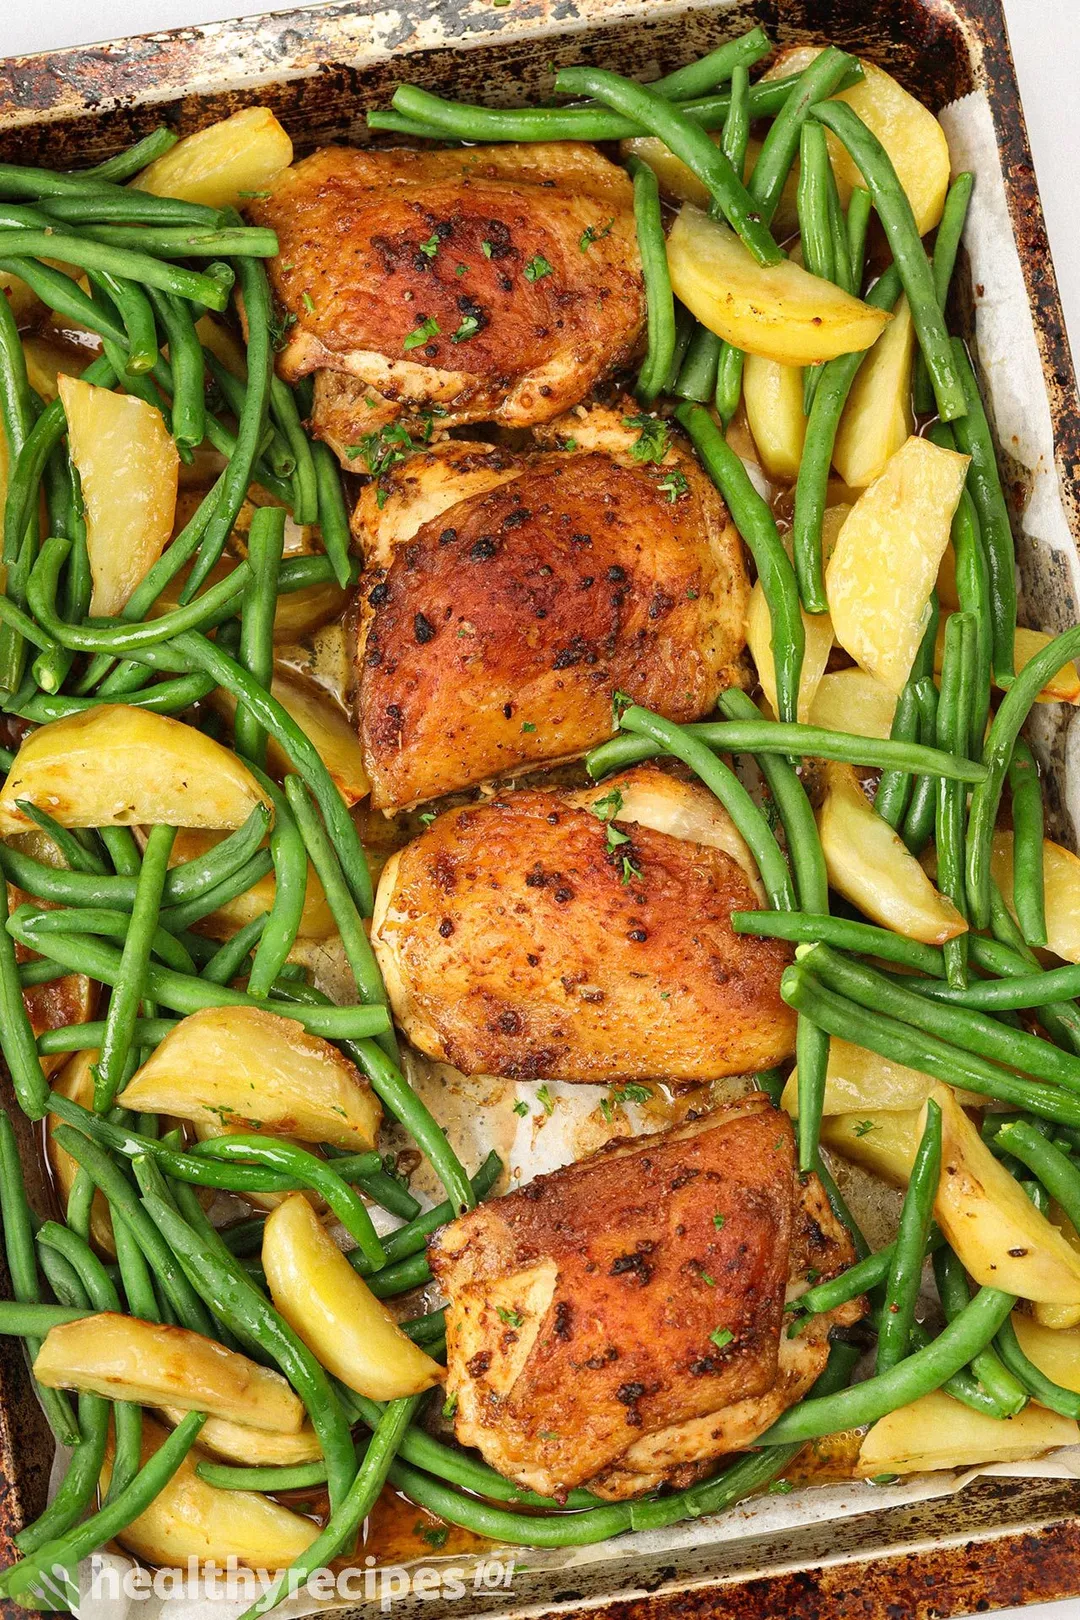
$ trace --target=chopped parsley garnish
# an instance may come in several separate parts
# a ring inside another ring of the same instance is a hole
[[[598,228],[591,225],[586,226],[579,240],[579,248],[582,253],[587,251],[591,244],[608,236],[613,228],[614,218],[612,217],[605,222],[604,226]]]
[[[432,811],[421,812],[419,818],[420,822],[426,827],[431,825],[436,818],[436,813]]]
[[[237,193],[239,198],[246,199],[264,199],[268,198],[273,194],[268,190],[242,190]]]
[[[613,719],[617,724],[625,710],[633,705],[634,700],[621,690],[616,689],[612,695],[612,709]]]
[[[376,477],[386,472],[393,466],[406,459],[410,451],[416,447],[407,429],[402,424],[388,424],[382,428],[363,435],[358,443],[346,447],[346,457],[351,460],[361,458],[369,472]]]
[[[480,320],[474,315],[469,314],[464,316],[457,330],[451,336],[451,341],[456,344],[472,338],[480,328]]]
[[[729,1328],[723,1327],[718,1327],[709,1335],[710,1341],[719,1349],[723,1349],[734,1340],[734,1334]]]
[[[535,282],[553,273],[553,267],[547,259],[541,255],[536,255],[525,264],[524,271],[526,281]]]
[[[440,239],[437,233],[433,233],[427,240],[419,245],[419,252],[429,259],[433,259],[437,253],[440,245]]]
[[[612,1087],[610,1094],[612,1101],[617,1104],[632,1102],[640,1104],[649,1102],[653,1095],[651,1088],[645,1085],[630,1082],[622,1086]]]
[[[513,1328],[519,1328],[523,1326],[524,1320],[520,1313],[512,1309],[501,1306],[497,1308],[497,1314],[503,1323]]]
[[[712,1219],[714,1227],[718,1230],[722,1229],[725,1223],[725,1216],[720,1212],[715,1212]]]
[[[785,1479],[779,1479],[772,1482],[768,1488],[768,1493],[773,1494],[782,1495],[791,1493],[795,1488],[791,1482]]]
[[[555,1105],[555,1101],[551,1096],[549,1089],[546,1084],[539,1087],[537,1093],[537,1099],[544,1109],[546,1114],[550,1116],[554,1111]]]
[[[520,729],[522,733],[536,733],[537,727],[535,723],[525,721],[521,723]]]
[[[578,446],[576,438],[570,437],[562,441],[559,448],[565,451],[572,451],[577,449]]]
[[[805,1274],[805,1279],[807,1283],[813,1285],[819,1280],[821,1274],[819,1269],[814,1267],[810,1267]]]
[[[687,493],[689,488],[688,481],[684,473],[677,469],[669,469],[659,482],[658,488],[667,495],[668,501],[673,504],[683,495]]]
[[[550,1430],[539,1431],[539,1439],[546,1441],[557,1441],[560,1437],[559,1432]]]
[[[270,326],[271,341],[275,350],[280,350],[285,344],[290,328],[297,322],[297,316],[293,312],[281,310],[276,305],[271,315]]]
[[[458,1404],[458,1395],[456,1391],[448,1395],[442,1407],[442,1414],[443,1418],[449,1420],[453,1418],[456,1412]]]
[[[606,843],[608,852],[612,853],[620,846],[630,842],[630,835],[620,830],[609,822],[606,828]]]
[[[670,427],[664,419],[647,413],[622,418],[623,427],[636,427],[639,431],[638,437],[631,449],[631,455],[635,460],[643,462],[660,462],[667,452],[670,442]]]
[[[875,1120],[862,1120],[855,1125],[854,1130],[856,1136],[861,1138],[868,1134],[877,1128]]]
[[[403,344],[404,350],[409,351],[424,344],[440,333],[440,328],[436,319],[432,317],[424,320],[405,337]]]
[[[458,263],[455,267],[455,276],[462,277],[467,274],[468,266],[463,263]]]
[[[617,817],[622,808],[623,798],[620,789],[614,788],[590,806],[591,813],[602,821],[608,822]]]
[[[701,1269],[699,1271],[699,1275],[702,1281],[709,1287],[715,1287],[716,1285],[715,1279],[708,1273]]]
[[[520,1117],[528,1117],[530,1110],[529,1105],[524,1099],[520,1099],[514,1103],[513,1112]]]
[[[493,246],[491,242],[484,239],[481,243],[481,250],[485,258],[491,259],[493,252]]]
[[[429,1526],[417,1525],[416,1532],[424,1542],[433,1548],[439,1549],[446,1545],[449,1535],[449,1526]]]
[[[629,856],[624,855],[622,859],[622,874],[621,881],[624,886],[628,886],[633,878],[639,878],[642,876],[641,869],[635,865]]]
[[[305,309],[311,314],[315,314],[315,304],[312,296],[309,291],[305,290],[301,296]]]

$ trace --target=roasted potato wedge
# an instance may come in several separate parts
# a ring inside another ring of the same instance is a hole
[[[0,794],[0,836],[24,831],[34,825],[17,807],[17,800],[26,798],[47,811],[65,827],[83,827],[153,824],[231,829],[241,826],[257,804],[268,800],[240,758],[200,731],[168,717],[123,705],[105,704],[44,725],[31,733],[22,744]]]
[[[1047,1377],[1064,1388],[1080,1393],[1080,1332],[1073,1330],[1055,1330],[1042,1325],[1022,1310],[1012,1312],[1012,1322],[1022,1350],[1032,1363]]]
[[[908,1112],[922,1108],[934,1082],[930,1076],[834,1036],[830,1042],[823,1110],[825,1115],[894,1112]],[[782,1107],[794,1117],[798,1114],[798,1072],[795,1068],[787,1081],[782,1096]],[[966,1092],[958,1095],[977,1103],[974,1095]]]
[[[865,737],[887,739],[890,735],[896,704],[896,695],[878,679],[855,666],[823,675],[810,706],[809,721],[815,726],[853,733]]]
[[[940,1389],[886,1415],[869,1430],[860,1449],[856,1472],[862,1478],[945,1469],[960,1469],[983,1463],[1013,1461],[1032,1457],[1061,1446],[1080,1442],[1080,1428],[1074,1421],[1032,1404],[1006,1421],[975,1411]]]
[[[939,944],[966,931],[967,923],[950,899],[935,888],[920,865],[888,823],[870,806],[852,766],[829,762],[825,769],[826,792],[818,813],[818,826],[830,884],[875,922],[921,942]]]
[[[1037,703],[1067,702],[1075,706],[1080,704],[1080,673],[1074,660],[1063,666],[1046,684],[1036,698]],[[1045,647],[1053,638],[1041,631],[1017,626],[1014,639],[1014,672],[1019,673],[1028,661]],[[950,544],[943,558],[938,578],[938,594],[943,608],[954,610],[959,606],[955,580],[955,556]],[[935,646],[935,672],[940,672],[947,614],[942,614]]]
[[[53,1089],[60,1095],[77,1102],[88,1109],[93,1109],[94,1083],[91,1065],[97,1062],[99,1054],[95,1049],[76,1053],[68,1060],[53,1081]],[[55,1184],[62,1208],[66,1210],[68,1199],[79,1168],[75,1161],[54,1139],[54,1131],[61,1122],[58,1115],[49,1114],[46,1125],[46,1148]],[[100,1190],[96,1190],[91,1205],[90,1234],[95,1250],[112,1258],[116,1253],[109,1205]]]
[[[668,236],[668,261],[675,293],[705,326],[746,352],[792,366],[802,366],[868,348],[888,323],[890,317],[811,274],[788,258],[775,267],[761,268],[728,225],[714,220],[689,203],[682,208]]]
[[[833,98],[848,103],[884,145],[913,209],[919,234],[924,234],[938,224],[950,178],[950,156],[946,137],[936,117],[892,77],[870,61],[860,58],[864,79]],[[765,75],[769,79],[803,71],[821,51],[821,46],[798,46],[781,52]],[[864,185],[860,171],[841,143],[830,133],[828,138],[830,155],[840,189]]]
[[[905,684],[927,621],[930,597],[950,535],[951,520],[965,482],[968,458],[913,436],[891,457],[882,473],[859,498],[842,527],[826,570],[826,594],[837,640],[858,664],[898,694]]]
[[[977,1283],[1003,1289],[1025,1299],[1063,1305],[1080,1305],[1080,1257],[1059,1231],[1036,1209],[1007,1170],[994,1157],[949,1087],[936,1082],[930,1094],[942,1110],[942,1171],[935,1206],[935,1218],[967,1270]]]
[[[31,385],[47,403],[58,397],[60,375],[79,378],[93,356],[89,349],[81,349],[44,333],[30,333],[23,336],[22,345],[26,362],[28,379]]]
[[[1070,962],[1080,962],[1080,859],[1073,852],[1046,838],[1043,852],[1045,905],[1048,948],[1056,955]],[[1013,835],[1011,830],[1000,829],[994,833],[992,848],[992,873],[1011,911],[1013,903]]]
[[[1044,1302],[1035,1302],[1032,1306],[1034,1320],[1042,1327],[1057,1331],[1070,1329],[1080,1325],[1080,1305],[1073,1306],[1055,1305]],[[1062,1234],[1071,1247],[1080,1255],[1080,1234],[1055,1200],[1051,1200],[1047,1214],[1050,1221]]]
[[[214,939],[228,939],[257,916],[270,911],[276,891],[275,875],[271,871],[251,888],[215,910],[195,925],[196,931]],[[304,905],[298,935],[302,939],[325,939],[334,933],[336,926],[319,879],[309,863]],[[170,858],[170,865],[177,865],[202,855],[228,835],[205,829],[182,828],[177,832]]]
[[[805,650],[800,676],[798,704],[798,718],[801,723],[808,721],[833,645],[833,629],[828,614],[812,615],[801,609],[805,638]],[[775,670],[772,648],[772,625],[770,611],[760,579],[755,584],[751,592],[747,616],[747,644],[754,660],[762,690],[771,708],[775,713],[777,704]]]
[[[914,329],[906,297],[902,297],[894,308],[892,321],[873,346],[857,374],[842,415],[834,444],[833,467],[850,487],[865,488],[881,475],[891,457],[905,442],[915,427],[910,395],[914,349]]]
[[[895,1186],[906,1187],[921,1137],[921,1111],[916,1110],[880,1112],[870,1110],[829,1116],[822,1121],[821,1139],[825,1146]]]
[[[372,1400],[392,1400],[419,1393],[441,1381],[445,1371],[402,1332],[388,1308],[376,1298],[319,1222],[307,1200],[294,1193],[268,1217],[263,1233],[262,1260],[273,1303],[320,1362],[349,1387]]]
[[[51,1328],[43,1341],[34,1362],[35,1378],[47,1387],[89,1391],[111,1399],[158,1406],[166,1402],[183,1411],[196,1410],[275,1433],[298,1434],[304,1419],[304,1406],[282,1375],[205,1336],[182,1327],[154,1323],[117,1313],[105,1312]]]
[[[247,107],[188,136],[142,171],[131,184],[143,190],[216,208],[243,205],[245,194],[268,190],[293,159],[292,140],[268,107]]]
[[[138,1112],[159,1112],[198,1122],[228,1124],[240,1131],[252,1126],[307,1142],[328,1143],[353,1151],[370,1151],[376,1142],[382,1108],[363,1075],[328,1042],[304,1031],[296,1021],[246,1006],[205,1009],[182,1020],[141,1067],[118,1098],[120,1105]]]
[[[255,1428],[226,1419],[210,1417],[199,1432],[199,1448],[225,1460],[249,1467],[286,1466],[316,1461],[322,1456],[319,1440],[309,1421],[305,1422],[297,1433],[285,1434]],[[185,1415],[184,1409],[172,1406],[162,1406],[159,1410],[172,1426],[178,1425]]]
[[[310,586],[298,591],[285,593],[277,598],[274,622],[274,640],[277,645],[293,643],[342,615],[348,596],[334,582]],[[148,617],[158,617],[178,607],[180,593],[191,569],[184,568],[170,581],[148,613]],[[236,557],[222,557],[207,576],[207,587],[212,586],[228,576],[238,564]],[[200,498],[205,491],[194,492]]]
[[[796,478],[803,450],[807,419],[803,410],[803,377],[801,368],[780,363],[757,355],[748,355],[744,363],[743,396],[748,422],[758,453],[761,465],[769,477],[777,481],[790,482]]]
[[[369,785],[358,734],[343,710],[325,689],[282,667],[277,667],[272,678],[271,692],[314,744],[347,805],[352,806],[369,793]],[[294,769],[280,746],[271,739],[268,748],[268,766],[277,776],[286,774]],[[231,721],[237,707],[231,696],[219,689],[213,700]]]
[[[148,1508],[117,1535],[122,1545],[149,1565],[184,1568],[189,1558],[225,1564],[231,1556],[241,1565],[276,1571],[286,1568],[308,1549],[319,1533],[319,1526],[259,1492],[225,1490],[203,1482],[195,1472],[199,1451],[193,1450]],[[167,1437],[167,1432],[144,1413],[141,1460],[146,1463]],[[111,1441],[100,1479],[103,1493],[111,1480],[112,1450]]]
[[[93,616],[114,616],[125,605],[136,585],[162,553],[172,533],[178,483],[179,456],[158,409],[135,396],[98,387],[71,376],[60,376],[56,384],[67,417],[70,452],[80,477],[86,515],[87,543],[93,586],[90,611]]]

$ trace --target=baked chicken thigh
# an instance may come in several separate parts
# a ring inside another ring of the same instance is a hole
[[[448,810],[386,864],[377,894],[371,934],[397,1022],[420,1051],[470,1074],[603,1083],[645,1078],[699,1081],[769,1068],[794,1051],[794,1014],[781,1000],[778,982],[791,954],[783,942],[736,935],[729,924],[732,910],[758,906],[757,891],[739,860],[750,858],[726,832],[727,818],[703,788],[669,778],[656,767],[641,767],[581,794],[519,789],[478,805]]]
[[[356,679],[360,734],[375,808],[396,809],[478,783],[490,776],[579,754],[611,734],[615,691],[683,723],[709,714],[744,645],[749,586],[742,546],[721,499],[696,462],[673,443],[656,463],[640,460],[641,433],[612,411],[596,409],[561,423],[574,448],[520,454],[454,439],[405,460],[363,491],[353,525],[370,566],[361,590]]]
[[[339,454],[385,423],[435,409],[445,425],[483,420],[517,427],[548,420],[585,397],[598,379],[628,362],[642,334],[646,306],[633,217],[632,184],[624,171],[584,144],[560,143],[437,151],[322,149],[283,172],[270,198],[251,205],[249,217],[276,230],[281,252],[270,264],[273,289],[292,322],[278,364],[288,381],[316,372],[314,425]]]
[[[456,1398],[455,1433],[503,1474],[550,1496],[584,1484],[610,1499],[634,1496],[663,1482],[689,1484],[719,1457],[750,1445],[787,1406],[797,1401],[825,1366],[828,1330],[864,1314],[861,1299],[809,1322],[793,1342],[783,1336],[785,1299],[806,1290],[808,1270],[829,1278],[855,1260],[849,1236],[831,1213],[817,1177],[796,1177],[791,1122],[761,1093],[753,1093],[685,1126],[620,1143],[481,1206],[440,1230],[428,1245],[432,1268],[447,1298],[448,1393]]]

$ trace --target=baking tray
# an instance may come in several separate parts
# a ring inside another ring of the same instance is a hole
[[[185,134],[255,101],[272,106],[302,151],[329,139],[366,142],[365,109],[385,103],[402,77],[455,97],[512,104],[549,95],[558,66],[588,60],[646,79],[675,68],[760,20],[778,42],[826,39],[877,60],[936,110],[974,91],[982,93],[986,139],[976,165],[979,193],[997,194],[1018,298],[1014,303],[1015,345],[1041,373],[1050,413],[1033,447],[1010,390],[1009,365],[988,365],[978,352],[984,291],[962,253],[952,317],[974,342],[993,420],[1006,426],[1002,466],[1013,507],[1021,575],[1022,621],[1061,630],[1079,619],[1080,572],[1074,537],[1080,533],[1080,407],[1000,0],[518,0],[496,10],[488,0],[373,0],[366,4],[331,4],[0,62],[0,159],[65,167],[99,160],[166,121]],[[1080,1595],[1080,1481],[983,1479],[951,1497],[723,1543],[709,1540],[706,1526],[677,1553],[647,1553],[632,1539],[613,1542],[567,1572],[515,1571],[513,1599],[494,1593],[447,1605],[408,1599],[393,1608],[398,1614],[551,1616],[571,1613],[597,1620],[918,1620]],[[0,1340],[0,1564],[13,1558],[12,1535],[43,1506],[52,1448],[16,1340]],[[1044,720],[1036,741],[1051,770],[1051,808],[1058,832],[1075,846],[1073,749],[1060,720]],[[47,1214],[49,1194],[32,1130],[0,1091],[21,1133],[32,1199]]]

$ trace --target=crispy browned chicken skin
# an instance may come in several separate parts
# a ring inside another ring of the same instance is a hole
[[[779,997],[779,979],[791,955],[786,944],[733,933],[730,913],[757,904],[754,890],[736,858],[721,848],[616,816],[608,823],[566,793],[519,790],[479,805],[448,811],[389,861],[379,884],[371,935],[397,1021],[419,1050],[469,1073],[604,1083],[640,1078],[698,1081],[770,1067],[794,1052],[794,1015]],[[702,796],[705,790],[684,784],[683,792]]]
[[[353,525],[372,565],[363,583],[357,653],[357,697],[365,764],[376,808],[398,808],[482,782],[486,777],[582,753],[613,732],[612,699],[617,690],[679,722],[709,714],[743,647],[749,586],[741,542],[715,489],[691,457],[673,447],[660,465],[635,459],[639,430],[623,427],[620,414],[595,409],[582,419],[564,419],[579,434],[577,450],[523,454],[455,439],[409,459],[363,493]]]
[[[445,425],[488,419],[517,427],[548,420],[585,397],[597,380],[627,362],[640,340],[645,310],[629,180],[624,171],[587,146],[561,143],[442,151],[321,149],[284,172],[269,199],[252,204],[250,217],[277,230],[281,252],[269,264],[275,294],[293,320],[278,366],[289,380],[317,371],[315,427],[338,451],[402,413],[411,417],[435,405]]]
[[[448,1392],[457,1396],[455,1434],[502,1473],[547,1495],[585,1484],[612,1498],[634,1495],[666,1480],[682,1484],[726,1452],[749,1445],[825,1366],[828,1327],[861,1316],[861,1300],[819,1320],[794,1356],[781,1354],[785,1296],[805,1289],[808,1266],[829,1277],[855,1260],[849,1237],[831,1214],[815,1176],[802,1185],[796,1177],[791,1123],[759,1092],[686,1126],[617,1144],[476,1209],[440,1230],[428,1246],[432,1268],[447,1297]]]

